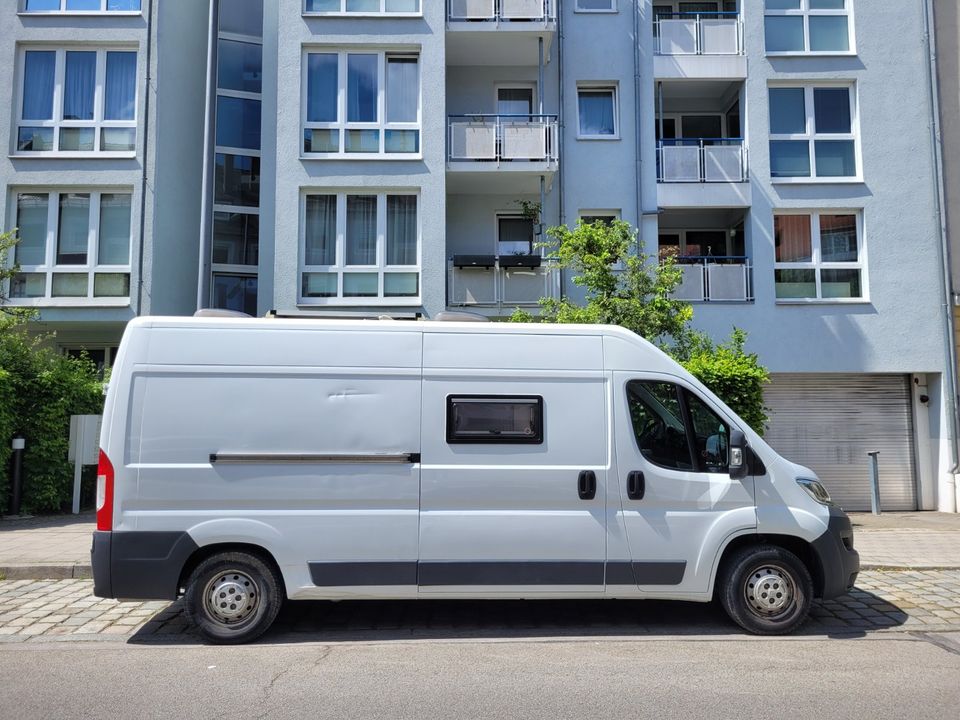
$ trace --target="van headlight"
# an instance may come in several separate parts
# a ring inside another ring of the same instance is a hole
[[[807,493],[813,499],[817,502],[824,505],[832,505],[833,502],[829,493],[823,485],[818,480],[806,478],[797,478],[796,481]]]

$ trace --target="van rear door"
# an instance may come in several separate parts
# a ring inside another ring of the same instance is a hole
[[[606,383],[603,376],[600,338],[581,337],[424,333],[424,358],[419,593],[460,593],[478,595],[565,593],[603,591],[606,544],[606,504],[608,463]]]

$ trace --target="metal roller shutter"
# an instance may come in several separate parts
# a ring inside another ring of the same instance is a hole
[[[772,375],[764,395],[770,418],[765,440],[784,457],[814,470],[838,503],[846,510],[870,510],[870,496],[867,451],[879,450],[881,507],[887,511],[916,509],[915,459],[911,391],[908,377],[887,375]]]

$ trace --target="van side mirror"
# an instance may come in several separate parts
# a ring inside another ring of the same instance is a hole
[[[729,461],[729,474],[732,479],[741,479],[747,476],[749,470],[747,460],[748,449],[745,435],[742,431],[735,429],[731,429],[730,434]]]

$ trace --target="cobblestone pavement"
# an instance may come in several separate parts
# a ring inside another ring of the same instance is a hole
[[[718,607],[703,604],[645,601],[418,601],[289,602],[265,640],[293,641],[362,639],[622,635],[726,634],[739,633]],[[0,582],[0,642],[117,639],[139,642],[197,642],[182,610],[182,602],[120,602],[93,597],[89,580],[69,579],[65,580],[20,580]],[[960,570],[937,571],[869,571],[862,573],[853,593],[815,606],[803,634],[842,634],[898,630],[943,631],[960,629]]]

